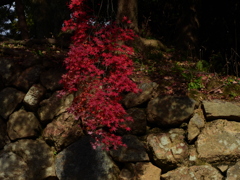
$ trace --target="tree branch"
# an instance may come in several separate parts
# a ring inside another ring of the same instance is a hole
[[[7,5],[7,4],[11,4],[16,0],[1,0],[0,2],[0,6]]]

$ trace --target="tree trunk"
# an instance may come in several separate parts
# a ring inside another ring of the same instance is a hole
[[[16,11],[18,18],[18,25],[21,32],[21,35],[22,39],[29,39],[29,35],[27,25],[26,19],[24,11],[24,6],[22,2],[22,0],[15,0],[16,7]]]
[[[199,2],[201,1],[191,0],[187,0],[183,1],[181,9],[181,16],[178,21],[176,25],[178,36],[177,38],[178,46],[184,49],[191,50],[196,50],[197,46],[199,25],[198,14]]]
[[[122,20],[125,15],[132,23],[128,26],[136,32],[138,32],[139,31],[138,26],[138,12],[137,1],[139,0],[118,0],[118,4],[117,21],[119,23],[121,23]]]

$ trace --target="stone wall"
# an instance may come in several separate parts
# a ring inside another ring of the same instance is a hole
[[[226,102],[218,100],[197,102],[189,97],[165,96],[159,96],[158,84],[153,82],[140,84],[142,92],[136,95],[131,93],[127,94],[122,102],[128,113],[134,118],[134,122],[128,123],[131,128],[131,132],[117,131],[123,136],[123,140],[127,146],[107,152],[100,149],[93,150],[90,144],[90,137],[86,136],[78,125],[79,123],[67,110],[73,99],[72,94],[60,99],[56,92],[62,88],[58,83],[64,70],[62,66],[45,58],[40,58],[30,54],[23,58],[16,59],[7,57],[0,60],[0,180],[87,180],[153,180],[212,179],[217,180],[221,179],[234,180],[240,179],[239,163],[240,155],[240,105],[236,102]]]

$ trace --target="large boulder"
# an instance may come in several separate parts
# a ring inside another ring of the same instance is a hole
[[[69,108],[72,102],[74,97],[71,94],[67,96],[61,98],[59,97],[57,92],[56,92],[48,99],[44,99],[46,100],[41,101],[38,109],[38,113],[39,117],[42,122],[46,122],[51,120],[55,117],[61,114],[62,113],[67,111],[67,108]]]
[[[213,100],[215,101],[203,101],[203,106],[205,113],[206,117],[208,120],[219,119],[225,119],[237,121],[240,121],[240,104],[238,104],[230,102],[223,101],[217,100]]]
[[[9,152],[5,153],[0,153],[0,179],[3,180],[30,180],[28,177],[29,168],[26,162],[19,156],[12,152]]]
[[[125,145],[126,143],[126,147],[120,147],[116,150],[109,151],[114,160],[120,162],[134,162],[145,161],[149,161],[149,158],[143,143],[140,141],[139,141],[137,137],[132,135],[125,135],[122,140]]]
[[[74,142],[81,136],[83,135],[83,133],[81,128],[79,125],[80,122],[73,117],[74,116],[66,112],[60,115],[50,123],[47,125],[42,134],[42,136],[47,143],[54,145],[55,149],[58,151],[69,145]]]
[[[178,169],[173,170],[161,175],[161,180],[202,180],[200,179],[209,180],[223,180],[223,176],[221,175],[219,171],[210,165],[200,165],[202,166],[197,166],[185,167],[185,166],[177,168]]]
[[[20,110],[15,112],[12,115],[11,114],[7,123],[7,131],[9,136],[11,140],[14,140],[22,138],[30,138],[40,136],[41,126],[38,120],[34,114],[35,113],[29,112],[24,111],[26,110],[20,109]]]
[[[46,90],[42,85],[38,84],[34,84],[28,91],[26,95],[25,96],[23,101],[26,107],[31,110],[35,111],[37,108]]]
[[[43,180],[44,178],[51,177],[55,176],[54,159],[54,155],[51,149],[44,141],[38,140],[33,140],[23,139],[5,146],[3,151],[0,156],[0,179],[9,180]]]
[[[47,89],[53,91],[61,89],[64,86],[58,82],[60,82],[62,76],[65,72],[64,68],[52,68],[42,73],[40,77],[41,84]]]
[[[190,118],[193,114],[196,103],[196,102],[188,97],[182,97],[167,96],[163,97],[158,97],[151,100],[148,104],[147,111],[148,117],[148,121],[154,124],[161,126],[167,126],[171,127],[174,126],[178,126],[190,119]]]
[[[154,94],[157,89],[158,85],[158,84],[154,82],[149,82],[151,83],[143,83],[139,85],[139,89],[142,91],[136,94],[134,93],[129,93],[124,97],[123,102],[124,106],[127,108],[135,107],[144,103],[150,100],[150,99],[154,97]]]
[[[83,137],[78,141],[72,144],[68,147],[59,153],[56,157],[56,162],[55,160],[57,177],[61,180],[80,180],[78,179],[85,180],[118,180],[119,171],[118,167],[114,163],[111,158],[107,154],[107,153],[99,148],[95,150],[92,147],[90,143],[91,139],[88,137]]]
[[[12,113],[16,108],[22,101],[25,95],[24,93],[13,88],[9,87],[8,87],[0,91],[0,116],[1,116],[5,119],[7,119],[10,114],[12,114]]]
[[[188,148],[188,144],[184,141],[185,137],[185,131],[182,129],[171,129],[169,132],[165,133],[153,133],[148,135],[147,138],[147,143],[148,145],[154,160],[155,164],[165,172],[183,164],[187,162],[189,153]]]
[[[15,86],[25,91],[28,91],[31,86],[39,80],[40,74],[43,68],[42,66],[38,65],[30,67],[23,71],[19,77],[15,80],[14,85]]]
[[[215,120],[210,122],[206,123],[205,128],[203,129],[196,142],[197,149],[198,153],[199,153],[198,158],[204,161],[211,163],[221,164],[222,162],[229,163],[234,162],[238,159],[240,158],[240,147],[239,149],[240,143],[240,123],[238,122],[223,120]]]
[[[159,180],[161,175],[161,169],[155,166],[150,162],[137,162],[136,164],[130,163],[132,164],[127,164],[121,171],[119,176],[119,180]]]
[[[147,117],[146,114],[145,109],[139,108],[131,108],[127,110],[127,114],[133,118],[133,121],[125,121],[124,124],[132,130],[128,131],[121,129],[120,128],[119,133],[124,134],[142,135],[144,135],[146,132],[147,121]]]

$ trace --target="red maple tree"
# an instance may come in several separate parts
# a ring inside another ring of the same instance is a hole
[[[128,78],[133,73],[133,63],[130,58],[134,51],[132,48],[123,43],[134,39],[134,32],[130,29],[121,27],[114,22],[98,22],[98,18],[91,15],[91,10],[86,5],[86,0],[71,0],[69,7],[72,11],[70,20],[65,21],[63,30],[73,30],[74,34],[72,38],[73,42],[65,62],[67,73],[62,76],[61,83],[65,86],[61,94],[71,93],[75,93],[76,95],[71,107],[69,108],[69,112],[73,113],[77,119],[81,118],[81,127],[90,135],[94,137],[95,141],[92,146],[95,147],[100,145],[105,149],[112,147],[116,149],[119,145],[124,145],[120,136],[115,134],[116,130],[120,129],[131,130],[123,123],[126,121],[132,121],[131,117],[127,116],[126,112],[120,103],[122,92],[138,92],[137,85]],[[123,17],[122,23],[130,23],[127,17]]]

